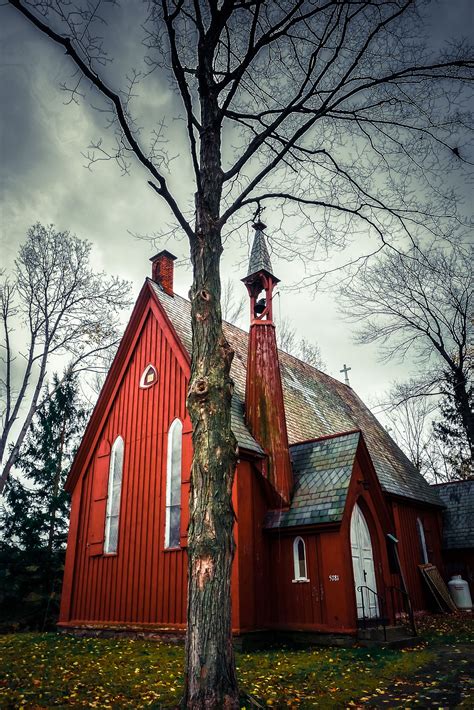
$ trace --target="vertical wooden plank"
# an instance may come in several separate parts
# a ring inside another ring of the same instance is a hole
[[[188,381],[155,318],[149,316],[144,321],[143,332],[136,344],[103,428],[103,434],[113,441],[118,434],[124,437],[125,449],[118,550],[117,555],[90,559],[85,554],[84,536],[89,526],[92,474],[88,471],[83,480],[83,494],[84,504],[78,519],[76,570],[69,619],[73,615],[79,621],[132,621],[182,624],[185,618],[186,600],[186,551],[164,552],[164,533],[166,466],[166,443],[169,426],[175,417],[186,420],[185,401]],[[139,390],[138,383],[141,372],[150,361],[157,365],[159,381],[151,390]],[[182,506],[184,512],[188,504],[183,495]]]

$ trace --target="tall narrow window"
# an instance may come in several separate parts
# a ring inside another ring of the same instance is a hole
[[[180,543],[181,496],[181,476],[182,454],[182,423],[179,419],[175,419],[171,425],[168,436],[166,499],[165,545],[165,548],[170,548],[179,547]]]
[[[294,567],[294,581],[308,581],[307,574],[307,569],[305,544],[301,536],[294,539],[293,547]]]
[[[420,545],[422,562],[426,564],[429,562],[426,543],[425,534],[423,524],[420,518],[417,518],[417,526]]]
[[[110,460],[108,486],[108,492],[105,527],[104,553],[113,553],[117,552],[119,520],[120,504],[122,480],[124,449],[124,443],[122,437],[118,436],[115,440],[112,447]]]

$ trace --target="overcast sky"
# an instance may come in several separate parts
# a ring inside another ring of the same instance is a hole
[[[59,87],[71,75],[61,52],[9,7],[0,7],[1,75],[1,219],[2,263],[10,266],[29,226],[36,221],[55,224],[58,229],[68,229],[93,243],[95,266],[133,281],[135,295],[150,270],[149,258],[155,250],[149,242],[136,240],[130,233],[151,234],[171,220],[169,213],[146,184],[146,174],[139,166],[133,166],[130,175],[123,177],[113,162],[101,162],[88,171],[83,154],[90,143],[102,136],[103,115],[91,109],[89,100],[65,106],[65,95]],[[378,363],[375,348],[354,346],[350,327],[339,315],[332,294],[285,291],[285,286],[294,284],[301,275],[296,264],[283,262],[273,257],[274,273],[282,279],[281,295],[275,311],[289,318],[302,336],[319,344],[330,375],[343,379],[339,372],[345,362],[351,367],[350,384],[368,404],[385,391],[394,379],[409,376],[410,362],[386,365]],[[437,6],[433,5],[430,31],[435,44],[472,34],[474,4],[473,0],[444,0]],[[244,259],[251,230],[249,225],[242,227],[241,239],[228,242],[224,258],[224,277],[235,279],[237,292],[245,290],[239,279],[245,275]],[[176,274],[176,290],[183,295],[187,294],[191,277],[187,265],[187,242],[163,239],[159,246],[170,250],[179,256]],[[139,5],[130,1],[119,13],[121,25],[117,31],[124,64],[139,47],[127,14]],[[142,108],[149,116],[164,112],[173,117],[175,97],[161,87],[159,91],[147,93],[142,99]],[[182,156],[184,152],[178,137],[169,150],[182,165],[182,181],[188,166]],[[272,229],[272,215],[269,209],[264,213],[269,233]],[[168,125],[174,130],[172,118]]]

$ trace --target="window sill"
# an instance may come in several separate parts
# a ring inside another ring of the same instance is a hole
[[[310,579],[308,578],[300,578],[296,579],[294,579],[293,578],[292,583],[309,583],[310,581]]]
[[[168,547],[163,548],[163,552],[170,552],[179,551],[183,549],[181,546],[182,545],[178,545],[180,546]]]

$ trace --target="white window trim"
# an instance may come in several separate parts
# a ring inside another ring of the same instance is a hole
[[[167,462],[166,485],[166,497],[165,520],[165,549],[179,549],[181,545],[175,546],[170,546],[170,519],[171,497],[172,455],[172,442],[174,429],[179,426],[182,436],[183,425],[180,419],[176,418],[171,424],[168,432],[167,447]],[[182,456],[182,437],[181,439],[181,458]],[[180,472],[180,481],[181,479],[181,470]]]
[[[298,536],[294,539],[293,546],[294,577],[292,583],[303,583],[311,581],[307,576],[307,563],[306,546],[302,536]],[[300,541],[303,543],[304,557],[306,575],[301,577],[299,569],[299,564],[298,545]]]
[[[139,387],[143,389],[147,389],[153,386],[157,381],[158,377],[158,373],[155,366],[151,363],[148,363],[144,369],[141,376],[139,384]],[[146,383],[145,380],[146,373],[147,373],[150,367],[154,370],[155,374],[155,379],[150,383]]]
[[[421,544],[423,559],[423,564],[428,564],[429,562],[428,554],[427,550],[425,534],[423,523],[419,517],[417,517],[417,522],[418,534],[419,540]]]
[[[120,505],[121,493],[123,478],[124,441],[122,437],[118,436],[115,440],[112,446],[109,465],[108,488],[105,526],[104,545],[104,554],[116,554],[117,550],[109,550],[110,540],[110,530],[111,512],[113,500],[113,486],[114,482],[115,460],[118,446],[121,444],[123,449],[122,458],[122,472],[121,470],[122,479],[119,494],[119,507]],[[117,548],[118,546],[118,530],[117,532]],[[120,520],[120,515],[118,517]]]

